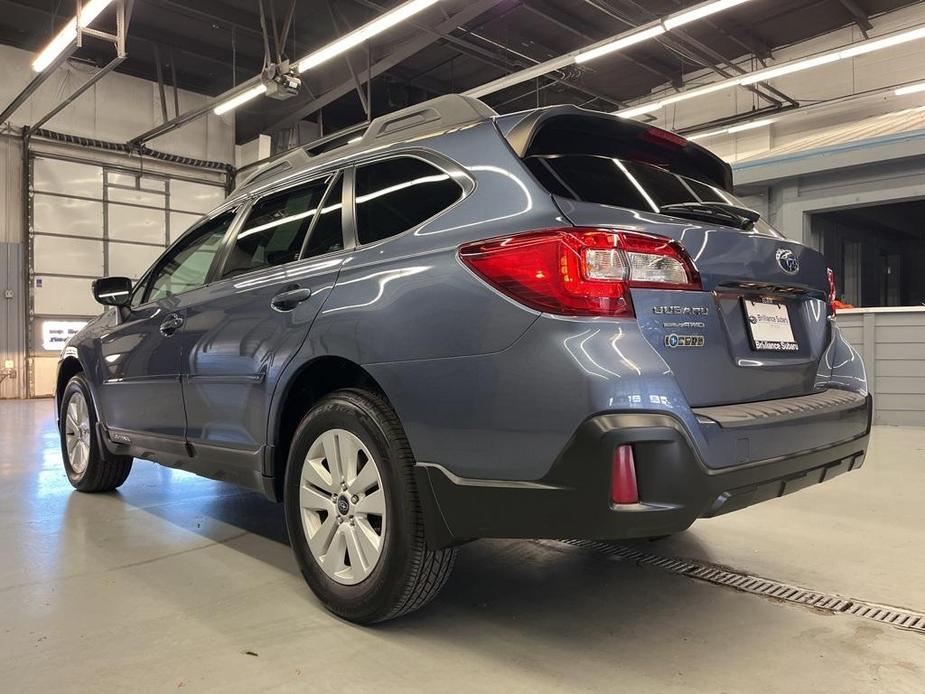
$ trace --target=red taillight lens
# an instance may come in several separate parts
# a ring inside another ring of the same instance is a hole
[[[828,302],[833,314],[835,311],[835,303],[837,295],[835,275],[832,268],[827,268],[827,277],[829,294],[828,295]]]
[[[614,504],[634,504],[639,502],[639,498],[636,477],[635,465],[632,446],[628,445],[621,445],[615,450],[612,466],[611,489],[611,499]]]
[[[670,289],[701,289],[699,277],[688,256],[680,246],[670,239],[631,232],[581,228],[568,228],[531,232],[467,244],[458,249],[461,260],[481,277],[512,298],[537,310],[564,315],[581,315],[632,316],[633,312],[629,292],[630,287],[648,287]]]

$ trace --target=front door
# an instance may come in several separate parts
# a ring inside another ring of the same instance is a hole
[[[114,440],[131,445],[142,452],[151,452],[150,457],[184,455],[186,424],[180,380],[180,347],[177,334],[182,324],[182,303],[184,295],[203,284],[234,217],[233,211],[208,220],[182,237],[158,262],[141,286],[136,289],[135,296],[122,321],[101,338],[102,380],[100,398],[104,419]]]
[[[333,285],[344,259],[341,219],[342,186],[339,178],[328,177],[261,197],[254,204],[230,243],[215,282],[185,297],[184,324],[181,339],[181,367],[187,419],[187,435],[201,473],[253,487],[261,474],[270,402],[280,373],[304,342],[313,321]]]

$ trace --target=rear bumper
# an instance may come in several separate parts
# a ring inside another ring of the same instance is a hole
[[[601,414],[583,422],[544,479],[531,482],[463,479],[436,465],[418,463],[415,472],[424,510],[429,543],[434,549],[470,538],[622,539],[676,533],[690,526],[697,518],[715,516],[787,494],[859,468],[864,461],[870,430],[871,401],[869,395],[857,406],[840,414],[858,420],[858,435],[831,444],[767,460],[721,468],[709,468],[702,462],[681,421],[670,415],[658,413]],[[633,445],[640,504],[616,506],[609,502],[611,463],[615,447],[626,444]]]

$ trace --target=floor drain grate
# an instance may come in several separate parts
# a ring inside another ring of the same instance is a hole
[[[643,565],[656,567],[667,571],[746,592],[834,613],[851,615],[880,622],[901,629],[925,634],[925,614],[827,593],[822,593],[692,560],[661,556],[622,545],[596,541],[566,540],[566,544],[588,549]]]

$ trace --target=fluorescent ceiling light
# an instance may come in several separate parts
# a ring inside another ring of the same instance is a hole
[[[925,82],[916,84],[910,85],[896,89],[895,91],[895,95],[900,96],[915,93],[921,92],[925,91]]]
[[[579,53],[575,57],[575,62],[580,64],[636,44],[665,33],[665,29],[660,23],[649,28],[622,37],[615,40]]]
[[[32,67],[35,72],[41,72],[48,68],[77,38],[77,18],[72,18],[54,38],[40,53],[32,63]],[[91,0],[82,7],[80,13],[80,28],[87,28],[114,0]]]
[[[616,115],[622,118],[631,118],[658,110],[662,106],[661,102],[652,102],[652,103],[630,108],[615,112]]]
[[[694,98],[739,85],[745,86],[793,73],[894,46],[925,37],[925,25],[882,38],[863,41],[851,46],[808,58],[794,61],[700,87],[676,93],[651,102],[645,103],[615,112],[615,115],[625,118],[630,118],[655,111],[667,105]],[[915,85],[897,90],[898,96],[925,90],[925,82],[923,86]],[[702,137],[721,133],[726,131],[718,131],[697,136]]]
[[[306,56],[299,61],[298,66],[299,72],[303,72],[319,65],[363,43],[373,37],[404,21],[414,15],[433,5],[440,0],[410,0],[391,11],[347,34],[330,44]]]
[[[740,80],[740,84],[744,85],[748,85],[760,82],[827,64],[835,62],[841,59],[841,56],[837,53],[824,54],[803,60],[794,61],[775,67],[749,74]]]
[[[665,19],[663,23],[666,29],[670,30],[688,23],[719,12],[724,11],[732,7],[748,2],[750,0],[715,0],[717,1],[704,3],[689,10],[678,13]]]
[[[767,126],[773,123],[776,119],[768,119],[766,118],[711,131],[696,134],[686,137],[690,140],[697,140],[704,139],[724,134],[731,134]]]
[[[706,85],[702,87],[680,92],[664,98],[660,100],[660,106],[663,106],[712,93],[734,87],[740,84],[740,79],[733,78]]]
[[[263,84],[259,84],[233,97],[214,108],[215,115],[221,115],[232,110],[245,103],[263,94],[267,91],[267,87]]]
[[[839,51],[839,58],[848,58],[901,44],[925,37],[925,26],[915,29],[890,36],[880,39],[869,40],[860,42],[853,46]]]

